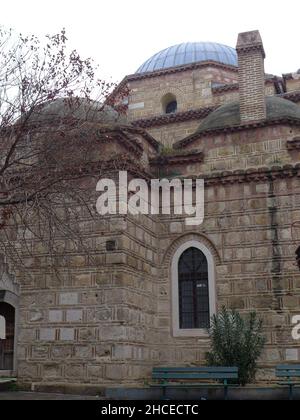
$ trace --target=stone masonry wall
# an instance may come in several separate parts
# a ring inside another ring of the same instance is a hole
[[[114,218],[101,220],[99,215],[99,222],[93,224],[86,222],[86,233],[94,244],[94,254],[88,256],[83,253],[70,253],[66,259],[70,268],[59,267],[59,278],[41,268],[38,260],[43,257],[37,251],[35,261],[26,261],[31,264],[30,275],[18,278],[21,284],[20,309],[20,329],[18,347],[18,379],[20,383],[49,384],[108,385],[119,383],[133,383],[146,378],[157,355],[150,340],[151,331],[156,324],[156,294],[152,278],[156,274],[157,252],[155,226],[149,217],[139,221],[122,218]],[[106,251],[106,240],[116,240],[116,251]]]
[[[215,67],[207,67],[203,69],[189,70],[181,72],[148,78],[129,82],[129,87],[130,91],[128,117],[130,121],[138,119],[152,117],[156,115],[161,115],[163,111],[162,103],[162,99],[166,94],[171,93],[176,96],[178,105],[178,112],[209,106],[212,104],[212,82],[219,83],[231,83],[237,81],[237,72]]]
[[[159,289],[160,293],[158,310],[160,315],[158,336],[161,365],[170,364],[204,364],[205,352],[210,348],[207,338],[180,339],[172,337],[170,268],[173,254],[182,243],[189,240],[198,240],[211,249],[216,268],[217,305],[219,309],[224,305],[244,313],[256,310],[264,322],[264,331],[267,341],[263,355],[260,361],[260,368],[257,379],[266,381],[274,379],[274,366],[279,363],[300,362],[300,343],[292,339],[292,327],[291,319],[293,315],[299,314],[300,296],[300,275],[295,263],[295,251],[299,245],[300,237],[293,237],[291,227],[293,222],[300,219],[300,184],[298,178],[273,181],[220,185],[214,185],[206,188],[205,222],[200,228],[187,228],[183,220],[177,217],[168,221],[169,232],[163,233],[160,240],[161,258]]]

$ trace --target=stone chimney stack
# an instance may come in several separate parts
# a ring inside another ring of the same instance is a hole
[[[256,121],[260,121],[266,119],[265,81],[264,65],[265,53],[261,37],[259,31],[252,31],[239,34],[236,48],[238,56],[239,76],[240,115],[241,123]]]

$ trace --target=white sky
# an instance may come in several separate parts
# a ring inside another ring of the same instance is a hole
[[[139,66],[151,56],[162,49],[181,42],[206,41],[218,42],[235,47],[238,33],[259,28],[262,36],[267,56],[266,63],[266,72],[277,74],[292,72],[300,68],[299,18],[300,14],[300,0],[277,1],[257,0],[131,0],[0,0],[1,24],[23,33],[34,33],[38,35],[57,32],[64,26],[72,48],[76,48],[83,57],[92,56],[100,66],[100,77],[108,79],[112,77],[113,81],[120,81],[125,75],[134,73]]]

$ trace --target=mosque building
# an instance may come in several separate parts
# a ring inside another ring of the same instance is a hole
[[[244,314],[255,310],[263,320],[266,342],[256,379],[258,383],[275,381],[274,368],[279,364],[300,362],[300,342],[292,338],[293,316],[300,315],[300,274],[296,256],[300,259],[300,237],[298,229],[300,218],[300,71],[280,76],[266,74],[264,70],[265,50],[258,30],[239,34],[236,48],[209,42],[194,42],[175,45],[157,53],[140,66],[136,73],[125,77],[113,93],[115,97],[128,88],[126,119],[109,114],[108,121],[114,121],[113,137],[110,147],[128,154],[133,172],[136,165],[146,178],[190,178],[205,179],[205,217],[201,226],[188,226],[183,215],[115,215],[101,219],[86,233],[93,239],[95,255],[100,263],[96,266],[83,254],[70,255],[71,271],[61,284],[36,265],[33,269],[34,276],[45,279],[42,283],[22,281],[22,273],[14,276],[2,260],[3,274],[0,280],[0,315],[6,320],[7,338],[0,341],[0,371],[16,375],[20,384],[32,389],[75,387],[81,388],[142,387],[150,381],[153,366],[201,366],[210,347],[208,331],[211,316],[224,306],[235,309]]]

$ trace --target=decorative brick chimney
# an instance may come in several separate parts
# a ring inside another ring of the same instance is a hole
[[[240,113],[241,123],[256,121],[260,121],[266,119],[265,83],[264,63],[265,53],[261,37],[259,31],[252,31],[239,34],[236,48],[238,56],[239,76]]]

